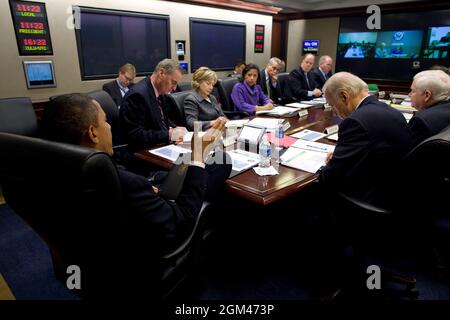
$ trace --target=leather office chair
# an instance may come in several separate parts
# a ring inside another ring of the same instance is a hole
[[[182,82],[178,84],[178,89],[181,90],[177,92],[189,91],[193,89],[192,87],[192,83],[190,82]]]
[[[217,88],[220,104],[221,102],[223,112],[229,119],[238,118],[249,116],[249,114],[245,112],[239,111],[235,111],[233,102],[231,98],[231,95],[234,85],[239,82],[239,78],[235,77],[229,77],[225,79],[219,79],[216,83],[215,88]]]
[[[173,122],[178,126],[186,127],[186,119],[184,109],[184,101],[187,96],[192,93],[192,89],[191,91],[185,91],[173,93],[166,96],[167,110],[168,115],[169,119]]]
[[[8,98],[0,99],[0,132],[5,132],[28,136],[38,136],[38,127],[36,114],[33,107],[31,99],[27,97],[22,97],[18,98]]]
[[[292,95],[289,88],[289,73],[285,72],[283,73],[279,73],[278,76],[278,82],[280,86],[282,96],[281,101],[282,105],[283,104],[289,103],[297,101]]]
[[[161,298],[166,297],[194,267],[198,256],[209,205],[204,204],[192,232],[180,246],[164,256],[151,255],[158,243],[149,243],[145,236],[145,228],[131,222],[122,202],[122,195],[116,167],[108,155],[92,149],[12,134],[0,133],[0,180],[5,198],[12,209],[28,223],[46,242],[52,255],[54,271],[57,277],[65,284],[69,275],[66,271],[69,265],[78,265],[81,270],[81,290],[74,291],[83,298],[97,298],[129,296],[136,289],[145,290],[150,297]]]
[[[358,222],[352,221],[353,227],[359,230],[350,230],[350,240],[354,246],[363,238],[367,238],[367,229],[377,230],[373,240],[381,242],[385,240],[387,246],[394,244],[388,240],[405,238],[410,244],[415,242],[415,246],[430,248],[438,246],[445,242],[449,244],[450,234],[450,206],[447,199],[450,192],[450,132],[450,125],[438,134],[423,141],[409,152],[403,160],[397,177],[393,179],[399,182],[392,191],[395,199],[388,207],[375,206],[342,193],[338,193],[337,198],[340,204],[340,214],[348,216],[351,212]],[[384,273],[382,278],[406,285],[409,295],[414,298],[418,296],[418,292],[413,289],[416,282],[415,278],[389,273]],[[442,261],[439,256],[436,256],[438,263]],[[385,181],[390,184],[394,181]]]

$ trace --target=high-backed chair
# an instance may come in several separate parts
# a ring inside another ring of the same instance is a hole
[[[283,104],[293,102],[297,100],[292,96],[289,86],[289,73],[285,72],[283,73],[278,74],[278,82],[280,86],[282,96],[281,101]]]
[[[178,89],[181,91],[189,91],[193,89],[192,87],[192,83],[190,82],[182,82],[178,84]]]
[[[87,93],[87,95],[96,100],[100,105],[105,113],[107,118],[107,122],[110,124],[112,133],[113,145],[115,147],[119,146],[119,110],[113,99],[111,97],[106,91],[102,90],[96,90]]]
[[[186,127],[186,119],[184,109],[184,101],[187,96],[192,93],[192,89],[191,91],[185,91],[173,93],[166,96],[167,110],[168,115],[169,119],[173,122],[178,126]]]
[[[180,246],[164,256],[158,256],[153,249],[160,244],[148,242],[144,226],[132,220],[123,205],[121,188],[116,167],[110,157],[106,154],[92,149],[12,134],[0,133],[0,181],[6,201],[16,213],[24,219],[46,242],[51,252],[55,274],[65,285],[69,275],[67,271],[69,266],[78,266],[81,271],[81,289],[74,291],[84,298],[127,297],[137,289],[145,290],[149,296],[163,297],[174,288],[194,265],[200,243],[203,238],[203,230],[207,209],[205,204],[199,215],[192,232]]]
[[[239,78],[233,77],[229,77],[225,79],[218,79],[215,86],[217,89],[220,100],[224,114],[229,118],[242,117],[248,116],[248,113],[240,111],[234,111],[234,104],[232,100],[231,95],[234,85],[239,82]]]
[[[383,207],[370,204],[342,193],[338,193],[336,200],[340,203],[340,208],[338,215],[345,216],[351,221],[352,226],[344,225],[344,229],[350,234],[344,235],[350,238],[351,245],[359,247],[359,252],[365,252],[362,237],[367,239],[369,229],[376,230],[376,234],[371,240],[377,244],[382,244],[388,246],[392,243],[393,239],[407,239],[410,244],[421,246],[425,244],[429,248],[436,245],[436,241],[442,241],[435,235],[444,235],[448,242],[450,230],[445,227],[450,224],[450,206],[447,199],[450,192],[450,129],[450,125],[438,134],[423,141],[409,152],[403,160],[397,176],[386,182],[386,187],[396,181],[395,189],[391,188],[395,200],[388,205]],[[389,274],[383,278],[404,284],[411,291],[415,284],[415,278]],[[418,294],[412,290],[413,296]]]
[[[27,97],[19,97],[17,98],[8,98],[0,99],[0,132],[4,132],[18,134],[28,136],[38,136],[38,127],[36,114],[33,107],[31,99]]]

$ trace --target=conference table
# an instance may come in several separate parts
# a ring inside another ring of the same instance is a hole
[[[279,174],[271,176],[258,176],[252,168],[226,180],[225,190],[241,198],[246,199],[254,203],[265,206],[281,200],[295,193],[311,184],[317,178],[317,174],[315,174],[281,165],[277,167]],[[286,131],[286,135],[306,129],[322,132],[328,127],[340,123],[340,118],[334,115],[331,109],[326,110],[316,107],[309,109],[308,115],[303,117],[294,117],[286,118],[290,124],[290,128]],[[170,169],[174,164],[166,159],[149,152],[149,150],[144,150],[135,153],[135,157],[149,162],[164,169]],[[322,139],[317,141],[333,145],[333,141]]]

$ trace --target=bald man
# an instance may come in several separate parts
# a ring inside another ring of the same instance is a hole
[[[325,84],[323,89],[326,100],[340,117],[344,119],[339,126],[338,139],[334,154],[330,155],[328,163],[320,172],[320,183],[330,190],[341,192],[373,204],[386,205],[388,200],[387,183],[392,184],[392,179],[396,176],[395,172],[400,161],[412,147],[412,138],[404,116],[398,111],[379,101],[375,97],[368,95],[368,87],[366,83],[355,75],[345,72],[341,72],[332,76]]]
[[[308,54],[304,56],[299,67],[290,72],[289,77],[289,90],[290,96],[295,98],[300,101],[303,100],[310,100],[317,97],[321,96],[322,94],[321,90],[317,88],[316,84],[311,73],[311,70],[314,63],[315,58],[313,54]]]
[[[449,100],[450,86],[450,76],[441,70],[428,70],[419,73],[415,76],[411,87],[411,91],[409,95],[411,98],[411,105],[419,110],[414,117],[410,120],[409,124],[413,137],[415,146],[429,137],[438,133],[450,124],[450,104]]]
[[[316,84],[319,89],[322,89],[326,81],[332,76],[332,71],[331,73],[333,61],[331,57],[327,55],[325,55],[320,57],[319,62],[319,66],[315,68],[311,71],[312,75],[313,78]]]

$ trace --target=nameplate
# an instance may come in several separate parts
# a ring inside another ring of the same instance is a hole
[[[307,109],[303,109],[298,112],[298,117],[303,117],[308,115],[308,111]]]
[[[337,125],[333,125],[328,127],[323,131],[327,134],[331,134],[330,135],[338,132],[339,128],[339,126]]]

